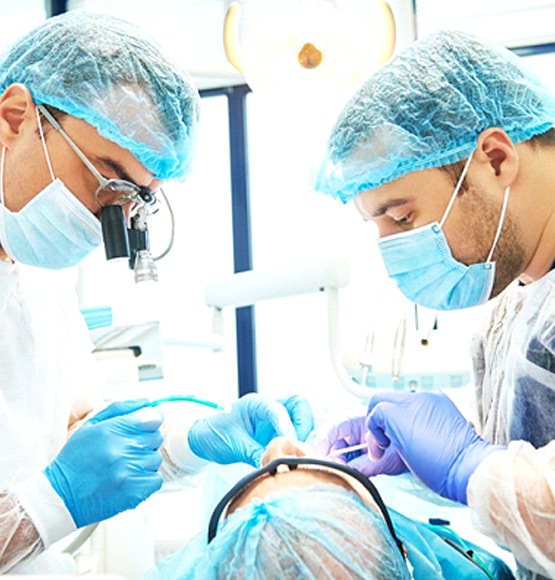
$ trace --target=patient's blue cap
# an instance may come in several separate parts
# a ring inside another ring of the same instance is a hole
[[[305,579],[370,578],[377,580],[406,579],[410,577],[408,568],[380,513],[363,502],[356,493],[336,485],[320,484],[304,488],[289,488],[269,495],[263,499],[256,499],[232,513],[221,525],[214,539],[208,545],[206,533],[196,536],[186,547],[163,562],[147,575],[147,580],[160,580],[168,578],[215,580],[219,578],[247,578],[251,580],[266,580],[271,577],[289,580]]]
[[[327,145],[327,151],[316,176],[315,190],[337,196],[345,203],[362,191],[378,187],[414,171],[452,164],[468,157],[475,147],[478,135],[489,127],[501,127],[516,144],[551,129],[555,122],[555,99],[546,87],[525,65],[523,60],[506,49],[462,32],[447,31],[433,34],[415,42],[384,65],[361,86],[344,108],[333,129]]]
[[[49,19],[18,40],[0,55],[0,94],[12,83],[22,83],[28,87],[36,104],[47,104],[88,122],[103,136],[131,152],[136,159],[158,179],[182,179],[189,172],[194,151],[198,121],[199,95],[188,74],[162,55],[155,42],[137,27],[125,21],[110,16],[79,11],[71,11],[62,15]]]

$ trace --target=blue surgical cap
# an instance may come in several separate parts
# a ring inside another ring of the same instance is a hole
[[[414,43],[383,66],[362,85],[346,105],[332,130],[324,159],[317,172],[315,190],[337,196],[345,203],[362,191],[375,188],[415,171],[452,164],[469,156],[476,146],[478,134],[490,127],[501,127],[516,144],[548,130],[555,122],[555,99],[537,77],[525,67],[523,60],[508,50],[462,32],[450,31],[436,33]]]
[[[50,105],[68,114],[82,119],[96,128],[99,134],[131,152],[136,159],[158,179],[182,179],[189,172],[194,151],[198,121],[199,95],[188,74],[163,56],[156,44],[141,30],[128,22],[106,15],[75,11],[49,19],[18,40],[0,56],[0,93],[13,83],[23,83],[30,91],[35,103]]]
[[[269,495],[263,499],[256,499],[234,512],[221,525],[215,538],[208,545],[206,534],[198,535],[184,548],[159,565],[155,571],[147,575],[147,580],[173,578],[203,580],[215,580],[219,578],[247,578],[251,580],[266,580],[271,577],[286,580],[307,580],[345,578],[371,578],[375,580],[406,579],[410,577],[408,568],[381,515],[362,501],[358,495],[336,485],[321,484],[304,488],[291,488]]]

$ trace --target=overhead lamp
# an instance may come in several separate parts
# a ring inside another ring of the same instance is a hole
[[[224,26],[224,46],[229,62],[244,75],[246,82],[254,92],[284,92],[324,84],[335,83],[352,89],[363,81],[392,55],[395,47],[395,23],[392,11],[388,3],[380,0],[370,0],[360,3],[325,0],[298,0],[292,4],[277,0],[266,11],[264,16],[253,20],[248,28],[241,34],[243,15],[239,2],[232,2],[227,11]]]

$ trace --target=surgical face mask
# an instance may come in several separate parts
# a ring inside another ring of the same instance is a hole
[[[100,221],[76,198],[59,179],[55,178],[50,161],[39,120],[38,126],[49,170],[53,181],[30,201],[19,212],[12,212],[5,206],[3,186],[4,176],[5,147],[2,150],[0,161],[0,242],[4,250],[12,260],[34,266],[50,269],[59,269],[75,266],[102,243],[102,238]]]
[[[468,266],[458,261],[453,257],[442,228],[459,192],[471,161],[472,154],[466,163],[447,208],[441,220],[411,231],[388,236],[379,241],[379,247],[388,275],[395,280],[399,288],[406,297],[416,304],[436,310],[450,310],[470,307],[484,303],[490,298],[495,278],[495,263],[491,259],[500,235],[506,212],[510,187],[506,189],[500,218],[492,246],[486,261]]]

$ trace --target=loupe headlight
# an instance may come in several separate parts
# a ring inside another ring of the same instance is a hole
[[[167,254],[173,245],[174,227],[174,216],[168,201],[163,191],[159,190],[170,212],[171,220],[171,239],[167,248],[160,256],[153,258],[150,252],[150,247],[148,231],[148,218],[157,211],[156,203],[157,199],[153,192],[145,188],[137,188],[133,195],[127,197],[123,205],[131,204],[129,221],[130,227],[128,227],[122,204],[123,197],[117,198],[120,203],[102,206],[101,215],[101,223],[106,255],[107,260],[122,259],[128,259],[130,268],[135,270],[135,281],[157,280],[157,272],[154,262]]]

